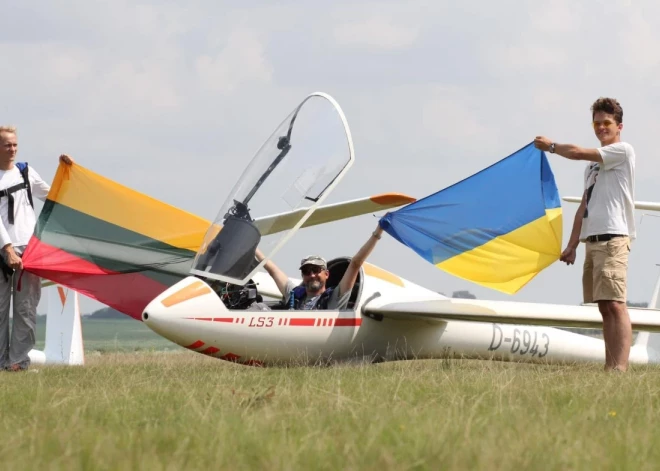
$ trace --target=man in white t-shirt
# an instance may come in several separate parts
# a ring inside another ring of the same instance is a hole
[[[602,147],[588,149],[569,144],[559,144],[541,135],[535,139],[535,146],[544,151],[550,151],[572,160],[588,160],[584,175],[584,192],[582,201],[576,213],[569,243],[559,259],[570,265],[575,262],[577,246],[583,241],[587,247],[583,271],[583,294],[585,303],[597,302],[603,321],[603,333],[606,351],[606,370],[626,371],[632,340],[632,330],[626,303],[627,299],[627,277],[628,259],[632,241],[637,237],[634,218],[635,154],[633,147],[619,138],[622,130],[623,110],[617,100],[612,98],[598,98],[591,107],[594,131]]]
[[[28,188],[25,184],[24,175],[15,161],[18,148],[16,128],[0,125],[0,266],[1,270],[0,277],[0,369],[15,371],[25,370],[29,367],[30,361],[28,354],[35,344],[36,319],[36,310],[41,294],[41,281],[39,277],[23,270],[21,256],[35,229],[36,217],[33,207],[32,197],[45,200],[50,187],[31,166],[27,166]],[[13,319],[11,336],[9,330],[9,319],[10,303],[13,299]],[[70,165],[74,160],[63,154],[59,159]]]

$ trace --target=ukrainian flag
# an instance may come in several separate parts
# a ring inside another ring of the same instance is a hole
[[[498,162],[458,183],[396,211],[386,214],[380,221],[381,228],[393,237],[439,268],[457,277],[509,294],[514,294],[545,268],[559,259],[562,243],[562,212],[560,198],[553,174],[545,153],[537,149],[531,143]]]

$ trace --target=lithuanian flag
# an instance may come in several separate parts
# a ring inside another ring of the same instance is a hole
[[[60,163],[44,206],[38,220],[35,232],[23,256],[24,269],[39,276],[75,290],[134,318],[140,320],[143,309],[156,296],[188,274],[194,258],[210,225],[209,221],[133,190],[101,176],[77,164],[71,166]]]

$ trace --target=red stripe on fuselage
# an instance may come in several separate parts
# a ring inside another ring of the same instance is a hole
[[[317,319],[311,318],[291,318],[289,322],[290,327],[291,326],[315,326],[316,320]]]
[[[322,327],[329,327],[334,326],[338,327],[355,326],[360,326],[362,322],[362,318],[338,318],[334,319],[316,318],[278,318],[278,326],[282,325],[297,326]],[[229,323],[244,324],[245,322],[245,318],[196,318],[186,318],[191,320],[210,321]]]
[[[334,325],[339,327],[342,326],[360,326],[362,322],[362,318],[336,318],[335,321]]]

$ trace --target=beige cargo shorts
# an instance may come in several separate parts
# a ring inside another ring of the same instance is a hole
[[[583,294],[585,303],[611,300],[623,302],[627,302],[627,272],[630,249],[630,238],[626,236],[612,238],[606,241],[585,242],[586,253],[583,271]]]

